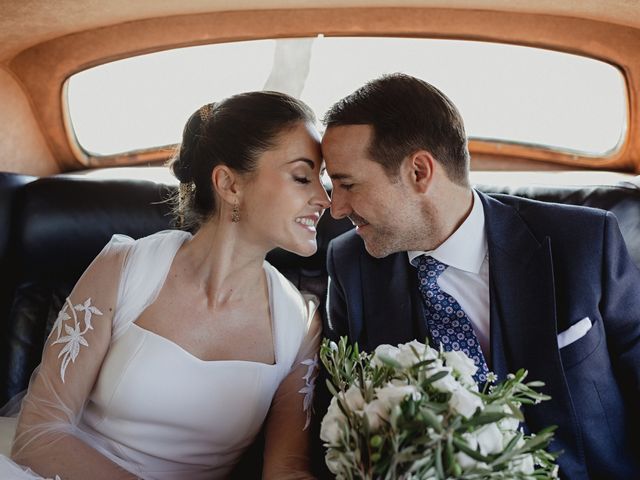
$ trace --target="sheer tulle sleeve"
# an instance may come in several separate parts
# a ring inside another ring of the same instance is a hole
[[[113,318],[116,307],[121,272],[131,242],[114,237],[87,269],[76,285],[60,312],[50,335],[46,341],[41,364],[32,376],[27,394],[23,400],[12,450],[12,459],[45,477],[55,478],[58,474],[63,480],[84,479],[131,479],[136,477],[113,463],[81,439],[82,435],[77,425],[86,401],[98,376],[102,362],[110,344]]]
[[[318,304],[316,297],[305,296],[308,314],[306,332],[295,360],[290,371],[278,388],[274,396],[265,428],[265,445],[263,475],[263,479],[302,479],[311,478],[309,426],[312,412],[314,385],[317,372],[318,352],[321,336],[321,319],[317,310]]]

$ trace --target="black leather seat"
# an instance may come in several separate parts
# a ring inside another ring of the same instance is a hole
[[[168,191],[166,186],[144,181],[120,180],[100,181],[77,177],[58,176],[39,179],[25,186],[23,193],[13,207],[17,210],[13,248],[16,253],[14,272],[16,287],[6,324],[7,328],[2,347],[5,353],[7,378],[2,391],[4,401],[24,389],[32,371],[39,362],[43,343],[66,297],[83,271],[115,232],[120,231],[135,238],[169,227],[166,205],[156,203]]]
[[[517,187],[478,185],[477,188],[487,193],[499,193],[519,196],[536,200],[565,204],[579,205],[608,210],[616,215],[623,236],[630,254],[636,264],[640,269],[640,188],[636,183],[627,182],[618,186],[556,186],[552,187],[540,186],[533,186]],[[577,236],[581,232],[576,232]]]
[[[35,179],[35,177],[5,172],[0,172],[0,292],[0,337],[0,384],[5,386],[7,371],[6,352],[7,322],[3,321],[7,318],[16,285],[15,262],[17,255],[12,249],[16,242],[11,241],[15,233],[14,220],[14,206],[16,199],[23,192],[22,187]]]
[[[11,273],[13,270],[12,260],[15,256],[11,249],[11,238],[15,231],[13,214],[14,210],[14,203],[21,192],[23,186],[36,179],[35,177],[5,172],[0,172],[0,269],[4,274],[0,276],[0,315],[4,318],[8,307],[7,302],[10,298],[13,276]]]
[[[9,276],[16,287],[11,292],[11,309],[2,319],[4,330],[0,346],[4,356],[2,368],[6,378],[0,389],[0,403],[26,388],[30,374],[39,361],[44,341],[64,300],[83,271],[115,232],[138,238],[171,227],[170,209],[165,200],[175,187],[166,183],[143,180],[109,180],[60,174],[21,185],[18,195],[12,193],[13,202],[8,207],[14,220],[10,239],[5,241],[5,250],[15,252]],[[617,215],[624,236],[635,262],[640,266],[640,189],[631,184],[629,186],[571,187],[500,187],[483,185],[478,188],[486,192],[514,194],[537,200],[576,204],[608,209]],[[352,227],[348,220],[336,221],[326,214],[318,226],[318,251],[314,256],[305,258],[280,250],[271,251],[267,259],[283,272],[299,288],[317,293],[324,301],[326,286],[325,256],[329,240]],[[0,195],[10,195],[2,191]]]

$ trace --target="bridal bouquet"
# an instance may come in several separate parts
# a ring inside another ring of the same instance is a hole
[[[472,360],[461,352],[442,352],[416,341],[397,346],[381,345],[371,354],[359,352],[357,345],[351,347],[344,336],[338,344],[324,340],[320,354],[330,378],[326,383],[333,397],[321,426],[321,438],[328,450],[325,458],[328,468],[340,479],[538,479],[557,478],[556,455],[546,451],[555,427],[547,428],[535,435],[525,436],[518,426],[523,419],[519,406],[539,402],[550,398],[532,389],[544,385],[540,382],[523,383],[528,372],[522,370],[508,376],[503,383],[479,389],[473,378],[476,368]]]

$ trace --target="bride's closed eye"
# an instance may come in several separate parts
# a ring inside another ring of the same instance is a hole
[[[296,182],[303,184],[307,184],[311,182],[310,178],[297,176],[294,175],[293,177]]]

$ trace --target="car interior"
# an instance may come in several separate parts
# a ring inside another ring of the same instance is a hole
[[[0,0],[0,326],[0,405],[25,389],[39,360],[45,340],[67,295],[90,262],[116,232],[137,238],[174,226],[167,200],[178,184],[164,165],[174,152],[181,126],[166,137],[135,142],[139,128],[150,125],[157,131],[154,117],[169,116],[162,106],[184,100],[171,121],[180,126],[202,100],[190,94],[190,84],[172,83],[172,94],[155,92],[140,111],[126,95],[110,88],[122,84],[137,98],[168,70],[181,72],[182,66],[160,64],[159,72],[136,78],[135,69],[97,73],[104,65],[128,66],[127,61],[172,51],[179,59],[190,48],[238,44],[249,45],[246,51],[231,51],[226,59],[196,64],[196,72],[209,70],[202,96],[212,99],[249,88],[278,89],[307,96],[313,108],[311,90],[325,108],[359,86],[362,80],[346,78],[364,62],[374,66],[364,74],[391,72],[410,64],[427,82],[431,71],[446,92],[470,91],[477,108],[461,107],[469,128],[472,178],[475,188],[488,193],[505,193],[537,200],[607,209],[615,214],[632,258],[640,264],[640,6],[623,0],[578,2],[473,0],[341,0],[275,0],[128,2],[75,0],[19,2]],[[327,211],[318,225],[318,252],[307,258],[276,249],[267,258],[299,288],[325,298],[327,285],[326,252],[330,240],[353,227],[348,219],[334,220]],[[523,48],[532,55],[529,60],[495,59],[484,52],[458,57],[445,51],[440,64],[418,45],[399,43],[394,47],[375,42],[417,40],[463,43]],[[122,139],[125,131],[132,132],[133,141],[103,148],[88,137],[80,123],[96,116],[95,136]],[[537,65],[539,52],[563,53],[579,62],[568,66],[559,60]],[[582,69],[582,61],[593,61],[609,69],[611,81]],[[254,85],[239,78],[252,76],[260,61],[267,64]],[[520,77],[507,76],[522,71],[530,82],[507,91]],[[542,85],[563,89],[557,98],[537,88]],[[442,70],[455,70],[448,91]],[[479,84],[504,80],[507,87],[490,88]],[[80,76],[86,72],[97,72],[92,86]],[[344,50],[344,57],[332,63],[335,49]],[[576,93],[575,103],[563,103],[565,95]],[[216,88],[216,75],[231,86]],[[264,52],[253,41],[270,41]],[[564,80],[559,73],[566,70],[577,74]],[[539,127],[549,127],[539,136],[532,132]],[[405,65],[393,61],[406,53]],[[495,122],[497,131],[485,126]]]

